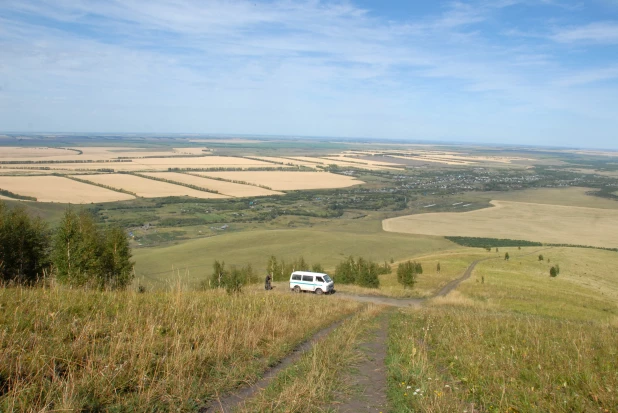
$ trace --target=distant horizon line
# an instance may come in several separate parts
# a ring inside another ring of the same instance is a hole
[[[511,147],[534,148],[549,149],[590,150],[618,152],[618,148],[574,146],[557,146],[537,144],[525,144],[469,141],[435,140],[404,138],[351,137],[333,136],[296,135],[263,134],[231,133],[191,132],[91,132],[81,131],[77,132],[45,131],[30,132],[20,131],[0,131],[0,135],[35,135],[39,136],[50,135],[77,135],[100,136],[133,136],[137,135],[146,137],[167,136],[172,135],[179,136],[206,136],[210,138],[224,138],[235,137],[259,139],[275,138],[280,139],[306,139],[337,140],[354,141],[354,140],[383,142],[394,141],[400,144],[419,144],[452,145],[461,146],[472,145],[502,147]]]

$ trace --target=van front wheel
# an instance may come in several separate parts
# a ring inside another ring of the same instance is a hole
[[[298,286],[299,285],[295,286],[293,290],[294,290],[295,293],[300,293],[301,291],[300,287]]]
[[[315,291],[315,292],[317,295],[321,295],[323,294],[323,290],[319,288],[318,287]]]

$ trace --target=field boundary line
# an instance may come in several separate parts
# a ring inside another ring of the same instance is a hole
[[[196,190],[204,192],[216,194],[221,195],[218,191],[205,188],[195,185],[188,184],[176,181],[163,178],[159,178],[142,174],[137,172],[122,172],[124,173],[147,179],[153,180],[174,185],[185,187]]]
[[[198,177],[211,179],[220,181],[225,182],[237,184],[258,187],[264,189],[275,191],[270,187],[263,185],[257,184],[245,181],[234,180],[230,179],[207,175],[201,175],[194,173],[186,172],[180,172],[188,175],[192,175]]]
[[[117,192],[132,195],[139,199],[139,196],[134,192],[120,188],[110,186],[103,184],[101,184],[74,176],[70,175],[50,174],[53,176],[57,176],[66,178],[78,182],[90,185],[99,187]]]

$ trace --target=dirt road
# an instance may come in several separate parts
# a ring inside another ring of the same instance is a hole
[[[364,396],[359,398],[349,398],[335,406],[339,412],[366,412],[387,411],[386,404],[386,373],[384,362],[387,351],[386,345],[387,337],[388,317],[382,317],[375,337],[364,344],[362,348],[363,358],[356,367],[359,374],[353,378]],[[267,386],[277,375],[281,371],[294,363],[316,343],[340,325],[344,321],[340,321],[317,333],[310,339],[298,347],[276,366],[265,372],[264,376],[258,382],[238,390],[231,394],[218,398],[209,405],[199,411],[205,413],[220,412],[224,413],[231,412],[259,391]],[[361,302],[404,308],[416,308],[422,306],[425,301],[432,298],[445,296],[459,286],[460,283],[470,278],[477,265],[481,262],[501,257],[487,257],[473,262],[468,266],[462,276],[448,283],[430,297],[401,299],[379,296],[357,295],[346,293],[337,293],[336,296]],[[520,255],[521,256],[535,254],[547,248]]]

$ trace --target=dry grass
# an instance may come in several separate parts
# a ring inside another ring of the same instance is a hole
[[[417,282],[413,288],[404,289],[402,285],[398,283],[396,274],[398,263],[408,260],[396,261],[391,264],[391,274],[380,275],[380,288],[376,289],[360,287],[355,285],[337,285],[337,291],[365,295],[384,296],[398,298],[422,298],[432,296],[449,282],[462,276],[472,262],[481,258],[495,255],[478,249],[465,248],[423,256],[411,257],[409,259],[419,262],[423,268],[423,274],[417,275]],[[441,272],[437,272],[437,263],[441,264]]]
[[[208,177],[209,176],[222,178],[234,181],[240,181],[247,182],[258,185],[264,185],[275,190],[301,190],[327,188],[341,188],[356,185],[364,183],[363,182],[351,177],[324,172],[297,172],[275,171],[252,171],[250,172],[214,172],[196,173],[199,175]]]
[[[275,195],[279,195],[282,193],[250,185],[239,184],[211,179],[205,177],[181,173],[165,172],[159,173],[146,173],[145,175],[193,185],[211,190],[215,190],[221,194],[234,197],[251,197]]]
[[[82,175],[78,178],[115,188],[120,188],[134,193],[141,197],[189,196],[196,198],[225,198],[226,196],[218,194],[202,191],[178,185],[153,180],[132,175],[122,174],[102,174],[98,175]]]
[[[383,221],[383,227],[386,231],[429,235],[482,237],[520,239],[548,243],[571,244],[613,248],[618,247],[618,211],[605,209],[524,203],[503,201],[492,201],[494,207],[463,213],[430,213],[394,218]]]
[[[254,380],[269,365],[283,356],[307,335],[360,308],[356,303],[309,295],[298,295],[283,293],[247,293],[231,296],[219,291],[205,292],[184,292],[179,289],[169,293],[98,292],[57,289],[33,289],[9,288],[0,290],[0,389],[0,411],[112,410],[117,411],[178,411],[195,410],[216,393],[227,391],[241,383]]]
[[[54,176],[16,177],[0,176],[0,188],[21,195],[36,197],[39,202],[51,202],[72,203],[76,204],[106,202],[134,199],[131,195],[117,192],[103,188],[74,181],[66,178]]]
[[[500,192],[494,192],[490,194],[495,200],[543,204],[557,205],[609,209],[618,209],[618,202],[608,199],[586,194],[595,190],[591,188],[579,187],[571,187],[569,188],[552,188],[530,189],[516,191]]]
[[[606,323],[588,323],[558,320],[479,309],[465,305],[450,305],[428,308],[415,313],[401,313],[391,324],[388,362],[391,384],[389,391],[394,411],[453,412],[570,412],[615,411],[618,404],[618,356],[615,345],[618,329]]]
[[[458,290],[465,295],[479,302],[491,304],[499,308],[523,313],[578,320],[610,320],[618,315],[618,275],[615,270],[618,266],[618,254],[614,252],[587,249],[567,248],[548,249],[532,255],[517,257],[519,250],[502,248],[500,253],[510,252],[511,260],[498,259],[479,263],[472,277],[460,285]],[[560,266],[560,274],[555,279],[549,276],[550,267],[557,264]],[[538,259],[539,254],[543,254],[544,262]]]
[[[348,320],[327,337],[313,347],[296,365],[292,366],[281,373],[272,384],[239,409],[240,412],[277,412],[294,413],[324,411],[324,406],[333,398],[335,391],[348,390],[343,380],[345,373],[358,358],[358,346],[365,338],[370,329],[375,327],[375,319],[385,308],[370,304],[364,311]]]

